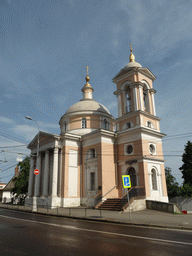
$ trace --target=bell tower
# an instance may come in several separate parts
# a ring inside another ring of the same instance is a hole
[[[156,115],[154,95],[157,91],[153,89],[153,83],[156,78],[148,68],[143,68],[137,61],[136,63],[131,44],[130,50],[129,63],[119,71],[117,75],[113,78],[113,82],[117,85],[117,90],[113,93],[116,95],[118,103],[118,117],[116,120],[117,144],[118,160],[118,168],[119,186],[121,186],[121,175],[129,174],[131,177],[132,186],[138,190],[138,194],[150,200],[168,201],[164,167],[164,163],[161,140],[165,135],[160,132],[159,122],[160,120]],[[119,197],[123,195],[124,191],[119,187],[120,192]]]

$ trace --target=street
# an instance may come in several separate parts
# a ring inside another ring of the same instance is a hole
[[[49,216],[4,209],[0,209],[0,255],[79,255],[140,255],[144,256],[155,255],[191,255],[192,247],[192,231],[176,230],[172,229],[153,228],[129,225],[123,225],[100,222],[80,220]]]

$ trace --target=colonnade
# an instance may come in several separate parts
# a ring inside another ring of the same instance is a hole
[[[31,156],[30,167],[29,181],[28,192],[28,197],[49,197],[47,196],[56,197],[60,193],[61,169],[61,149],[57,147],[56,147],[52,149],[47,149],[44,151],[40,151],[38,157],[33,155]],[[40,173],[38,175],[34,175],[34,169],[39,169]]]

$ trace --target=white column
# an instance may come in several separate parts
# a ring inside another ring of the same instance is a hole
[[[121,95],[119,94],[117,95],[118,105],[118,117],[121,117],[122,115],[121,102]]]
[[[30,163],[30,172],[29,177],[28,192],[28,197],[31,197],[32,196],[33,186],[33,182],[34,168],[34,156],[31,156]]]
[[[137,90],[136,89],[138,88],[134,87],[133,86],[133,91],[134,105],[134,111],[137,111],[138,110],[138,106],[137,95]]]
[[[35,191],[34,196],[37,197],[39,196],[40,186],[40,174],[38,174],[37,176],[36,174],[35,181]],[[38,155],[37,161],[36,168],[39,169],[40,173],[41,171],[41,154],[39,151],[39,157]]]
[[[57,190],[58,174],[58,148],[56,147],[54,148],[53,163],[53,170],[52,185],[52,197],[55,196],[57,196]]]
[[[151,92],[152,105],[153,111],[153,115],[157,116],[156,115],[155,102],[154,98],[154,94],[155,93]]]
[[[45,160],[44,173],[43,188],[43,197],[47,197],[48,195],[48,185],[49,169],[50,169],[49,166],[49,150],[46,150],[45,153]]]
[[[140,104],[140,108],[143,112],[144,111],[144,107],[143,98],[143,90],[142,86],[139,86],[139,92]]]

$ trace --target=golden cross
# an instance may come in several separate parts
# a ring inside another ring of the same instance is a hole
[[[88,66],[86,67],[87,71],[87,77],[89,74],[88,73],[89,67]]]
[[[130,44],[130,50],[132,54],[132,44]]]

